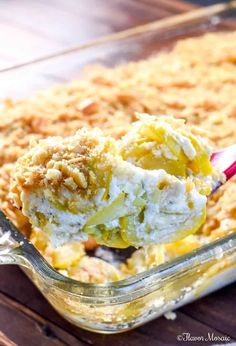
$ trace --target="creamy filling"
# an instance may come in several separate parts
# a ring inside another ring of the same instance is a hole
[[[138,247],[145,244],[170,242],[195,231],[204,212],[206,197],[201,195],[195,188],[187,193],[186,182],[168,174],[163,170],[145,170],[123,161],[118,161],[113,170],[108,192],[108,197],[104,199],[104,189],[99,189],[91,200],[82,197],[64,187],[59,189],[55,195],[49,189],[39,189],[29,192],[22,192],[21,197],[25,213],[30,219],[33,225],[43,229],[50,234],[53,245],[57,246],[72,240],[85,240],[92,234],[100,244],[117,247],[126,247],[130,245]]]

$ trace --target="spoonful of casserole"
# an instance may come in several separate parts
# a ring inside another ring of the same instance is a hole
[[[173,242],[195,232],[204,223],[207,197],[216,186],[225,181],[225,177],[210,163],[211,153],[208,145],[197,132],[197,129],[186,126],[183,120],[163,116],[157,117],[144,114],[139,116],[139,120],[133,124],[130,131],[119,141],[105,136],[97,129],[81,129],[73,137],[50,137],[33,144],[27,153],[18,160],[12,182],[11,196],[15,203],[29,219],[33,226],[37,227],[48,233],[53,244],[57,246],[70,241],[85,240],[91,236],[100,244],[112,247],[123,248],[130,246],[140,247],[148,244]]]

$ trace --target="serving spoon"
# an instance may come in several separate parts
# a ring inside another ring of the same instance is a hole
[[[41,255],[33,245],[21,233],[13,224],[1,210],[0,213],[0,264],[18,264],[28,267],[27,258],[21,256],[21,253],[20,249],[24,249],[24,253],[29,253],[31,258],[35,259],[36,263],[38,261],[43,264],[43,267],[49,267],[51,272],[52,270],[56,276],[63,277],[62,275],[54,271],[50,265],[45,261]],[[225,182],[232,178],[236,173],[236,144],[233,145],[213,153],[211,157],[211,161],[212,165],[217,167],[221,172],[225,174],[226,178]],[[211,196],[223,183],[218,181],[212,191]]]

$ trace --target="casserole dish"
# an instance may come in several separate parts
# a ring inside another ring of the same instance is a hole
[[[132,329],[168,312],[214,291],[236,280],[236,233],[226,237],[167,263],[124,280],[103,284],[92,284],[79,282],[66,277],[52,269],[36,249],[20,233],[16,233],[14,227],[8,225],[3,228],[10,230],[11,237],[6,237],[7,233],[2,236],[0,248],[0,264],[18,264],[55,309],[67,320],[80,327],[95,332],[110,334]],[[6,222],[1,218],[1,226]]]
[[[83,328],[93,331],[104,333],[114,333],[134,328],[150,320],[232,282],[236,279],[236,235],[232,234],[181,257],[152,269],[117,282],[104,284],[93,284],[81,283],[64,277],[49,267],[38,252],[32,252],[26,241],[22,240],[23,244],[17,248],[12,244],[8,242],[1,247],[1,263],[16,263],[22,265],[26,273],[57,311],[69,321]],[[135,61],[149,57],[155,53],[169,49],[181,38],[197,36],[206,32],[232,30],[236,28],[236,1],[226,5],[218,5],[177,16],[126,31],[71,50],[41,61],[29,62],[23,66],[9,69],[1,72],[1,84],[2,96],[9,96],[20,97],[28,95],[35,90],[44,88],[54,83],[65,82],[82,75],[82,68],[86,65],[102,64],[111,67],[129,61]],[[14,80],[18,81],[20,87],[16,88],[12,85]]]

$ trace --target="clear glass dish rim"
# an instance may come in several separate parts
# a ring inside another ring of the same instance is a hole
[[[170,281],[179,274],[184,273],[218,258],[220,259],[224,256],[236,249],[236,233],[234,232],[224,237],[220,238],[193,251],[145,271],[122,280],[102,284],[86,283],[74,280],[62,275],[57,271],[53,269],[32,244],[26,243],[15,250],[18,254],[31,263],[35,271],[46,280],[50,279],[50,284],[55,286],[59,289],[66,291],[71,294],[87,298],[95,298],[102,301],[111,301],[113,297],[115,302],[118,296],[120,303],[123,298],[126,302],[131,296],[132,300],[153,291],[157,288]],[[25,267],[29,267],[26,263]]]
[[[153,268],[120,281],[102,284],[97,284],[80,282],[66,277],[62,275],[49,266],[42,256],[37,251],[37,254],[31,252],[27,246],[18,248],[18,253],[24,257],[32,264],[34,269],[46,280],[50,279],[51,284],[71,294],[92,298],[101,298],[104,300],[119,296],[119,298],[123,296],[128,299],[127,293],[132,295],[133,300],[135,291],[138,296],[145,295],[145,286],[150,279],[154,280],[153,285],[157,284],[161,285],[162,282],[172,278],[175,275],[191,268],[198,263],[202,264],[210,261],[216,257],[219,248],[225,253],[236,247],[236,234],[230,234],[201,247],[187,254]],[[216,15],[220,16],[225,12],[231,9],[236,9],[236,0],[226,3],[218,4],[198,9],[182,14],[169,17],[107,36],[101,38],[83,45],[72,48],[59,53],[30,61],[4,69],[0,70],[0,73],[8,72],[16,69],[20,69],[29,65],[36,65],[44,61],[70,54],[82,50],[130,38],[157,30],[166,29],[189,22],[193,20],[199,20]]]

